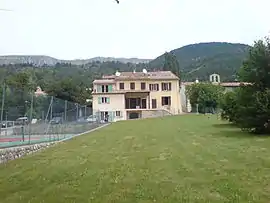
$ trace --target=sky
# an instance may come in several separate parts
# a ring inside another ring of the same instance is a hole
[[[270,14],[269,10],[270,0],[169,0],[120,0],[120,5],[113,0],[0,0],[0,9],[9,9],[13,11],[0,11],[0,55],[13,55],[17,54],[28,55],[46,55],[61,59],[85,59],[99,56],[108,57],[131,57],[151,59],[173,49],[190,44],[202,42],[226,42],[243,43],[252,45],[255,40],[262,39],[270,34]]]

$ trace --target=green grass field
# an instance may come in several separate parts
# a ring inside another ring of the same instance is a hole
[[[211,117],[194,115],[186,115],[184,116],[122,122],[116,123],[90,134],[78,137],[73,140],[63,143],[44,151],[10,162],[6,165],[0,165],[0,202],[7,203],[41,202],[56,203],[85,203],[90,202],[113,203],[145,203],[156,202],[160,203],[187,202],[197,203],[210,202],[244,202],[270,202],[270,137],[257,137],[246,134],[227,124],[217,120],[216,116]]]

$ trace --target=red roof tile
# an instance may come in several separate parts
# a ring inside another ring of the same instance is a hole
[[[158,71],[154,72],[149,72],[145,73],[141,72],[120,72],[120,76],[112,75],[107,75],[103,76],[103,79],[113,79],[117,80],[142,79],[151,79],[155,80],[162,79],[174,79],[178,80],[179,78],[170,71]]]

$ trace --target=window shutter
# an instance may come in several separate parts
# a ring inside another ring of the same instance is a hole
[[[112,85],[109,85],[108,87],[108,91],[111,92],[112,92]]]
[[[102,102],[102,98],[100,97],[98,97],[98,104],[101,104]]]
[[[111,112],[108,112],[109,118],[109,122],[111,122],[114,120],[113,116],[113,112],[109,111]]]
[[[157,84],[157,91],[159,91],[159,84]]]
[[[106,103],[109,104],[110,102],[110,98],[108,96],[106,99]]]
[[[98,85],[97,88],[97,92],[102,92],[102,89],[100,85]]]

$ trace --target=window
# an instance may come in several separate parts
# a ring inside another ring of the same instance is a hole
[[[171,83],[163,83],[161,84],[162,86],[162,91],[171,91]]]
[[[171,104],[171,97],[169,96],[167,97],[162,97],[162,106],[170,106]]]
[[[119,89],[122,90],[124,90],[124,83],[120,83],[119,85]]]
[[[146,88],[146,84],[147,83],[143,82],[141,84],[141,90],[145,90]]]
[[[157,100],[156,99],[152,99],[152,108],[155,109],[157,108]]]
[[[121,115],[121,111],[116,111],[116,117],[120,117]]]
[[[135,89],[135,83],[133,82],[131,83],[130,84],[130,89],[133,90]]]
[[[98,100],[99,100],[98,103],[101,104],[109,104],[110,102],[110,98],[108,97],[99,97]]]
[[[159,84],[149,84],[149,90],[152,91],[159,91]]]
[[[112,85],[101,85],[101,89],[100,87],[101,92],[105,93],[106,92],[111,92],[112,90]],[[98,92],[100,92],[99,90]]]

